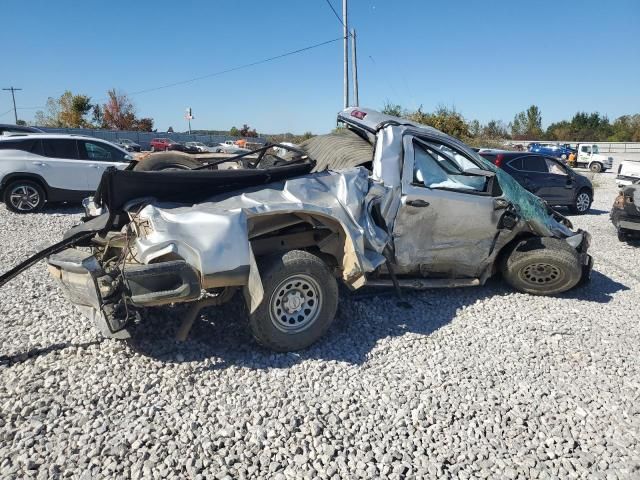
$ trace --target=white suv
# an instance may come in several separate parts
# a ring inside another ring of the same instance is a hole
[[[96,190],[105,169],[112,166],[121,169],[127,168],[131,160],[128,152],[108,142],[93,138],[75,135],[51,134],[27,134],[18,136],[0,137],[0,193],[8,209],[18,213],[27,213],[37,211],[47,202],[78,202]]]

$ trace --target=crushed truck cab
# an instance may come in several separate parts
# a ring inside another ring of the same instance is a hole
[[[214,165],[197,170],[151,172],[107,170],[94,199],[87,204],[88,219],[67,233],[65,245],[48,257],[49,267],[70,298],[107,336],[124,337],[146,307],[188,303],[191,322],[200,306],[221,304],[241,290],[246,300],[251,332],[260,344],[280,352],[305,348],[324,334],[335,316],[339,282],[354,290],[363,287],[429,288],[482,285],[497,272],[518,291],[539,295],[554,295],[571,289],[588,279],[593,262],[588,252],[591,237],[586,231],[573,231],[570,222],[458,140],[432,128],[367,109],[349,108],[338,114],[341,132],[310,139],[297,149],[278,144],[292,153],[265,159],[266,148],[247,169],[216,171]],[[181,330],[183,338],[189,328],[188,321]]]

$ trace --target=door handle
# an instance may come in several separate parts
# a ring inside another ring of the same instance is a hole
[[[102,167],[99,165],[94,164],[90,164],[89,166],[90,168],[94,168],[98,169]]]
[[[414,200],[408,200],[406,201],[406,205],[414,207],[426,207],[430,205],[427,201],[420,199],[416,199]]]
[[[47,164],[42,162],[32,162],[33,165],[38,166],[47,166]]]

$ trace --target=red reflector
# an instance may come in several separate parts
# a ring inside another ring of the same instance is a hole
[[[504,155],[502,154],[498,154],[496,157],[495,164],[496,166],[501,167],[503,163],[504,159]]]
[[[351,116],[362,120],[367,114],[364,112],[359,110],[355,110],[351,112]]]

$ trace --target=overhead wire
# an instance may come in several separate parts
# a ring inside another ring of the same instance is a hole
[[[325,41],[281,54],[253,62],[234,67],[209,74],[171,83],[156,87],[136,91],[131,93],[131,96],[150,92],[168,88],[193,82],[204,79],[213,77],[251,67],[269,62],[316,48],[332,43],[343,40],[343,36],[337,38]]]
[[[325,0],[327,4],[332,11],[335,16],[338,20],[340,24],[344,27],[345,26],[343,21],[342,19],[333,6],[330,0]]]

